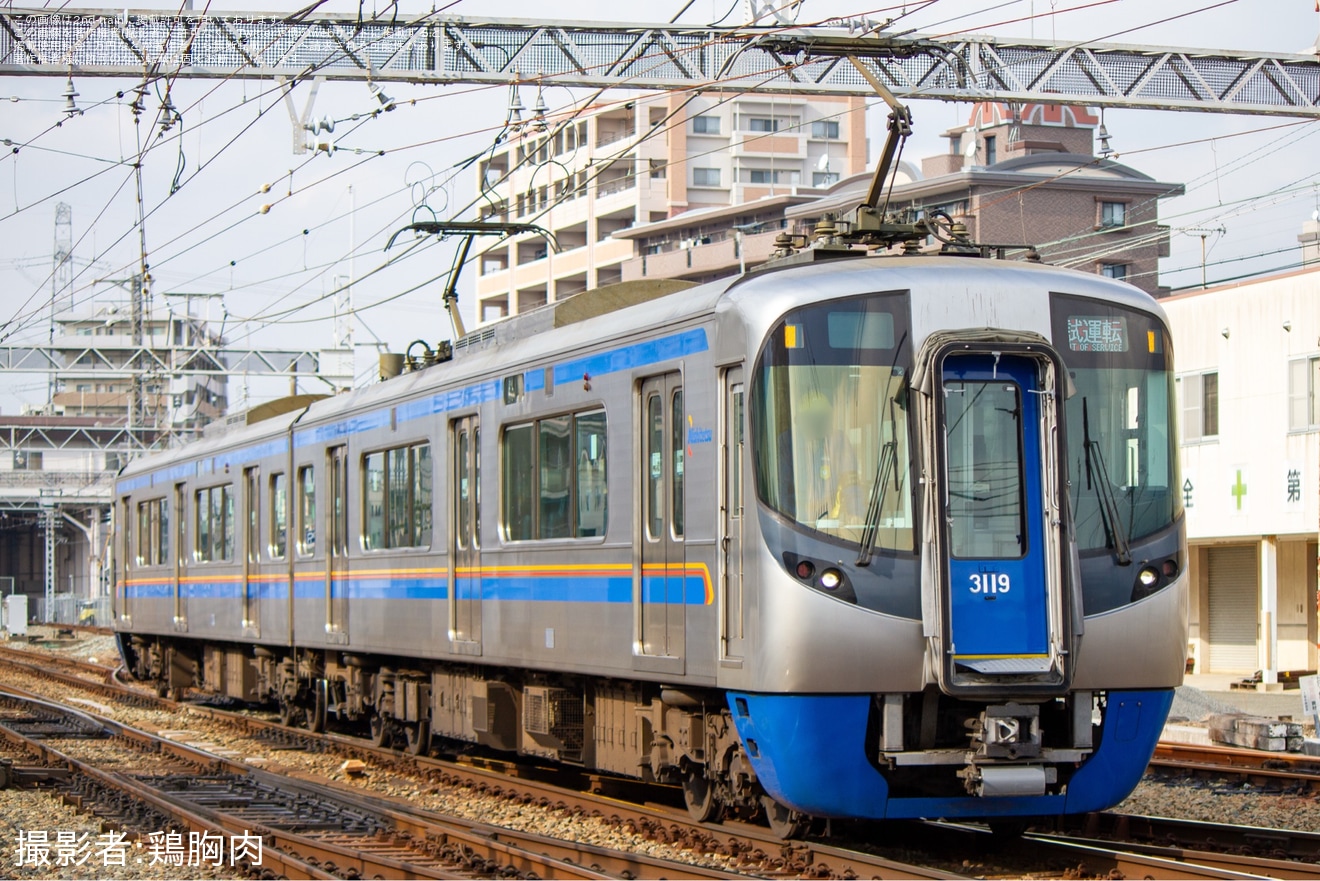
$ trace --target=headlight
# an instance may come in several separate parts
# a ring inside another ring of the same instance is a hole
[[[834,569],[826,569],[821,574],[820,579],[820,583],[822,587],[828,590],[835,590],[841,584],[842,578],[839,572]]]
[[[1153,594],[1168,582],[1163,582],[1159,571],[1154,564],[1144,563],[1138,571],[1134,583],[1130,601],[1135,602]]]

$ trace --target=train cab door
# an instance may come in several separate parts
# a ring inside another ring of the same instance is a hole
[[[260,518],[260,500],[261,486],[259,468],[252,467],[244,469],[243,506],[245,530],[244,539],[244,557],[242,577],[242,630],[244,637],[259,638],[260,606],[260,555],[261,541]]]
[[[456,653],[481,655],[483,582],[481,563],[481,511],[480,488],[481,484],[480,427],[478,417],[473,415],[454,420],[451,424],[452,494],[453,499],[449,583],[449,628],[451,645]]]
[[[942,364],[943,498],[946,559],[945,682],[955,688],[1001,687],[1006,684],[1058,686],[1065,681],[1062,585],[1057,544],[1058,525],[1054,399],[1051,386],[1042,382],[1042,362],[1030,357],[990,353],[948,356]]]
[[[646,379],[641,383],[640,468],[639,525],[634,580],[635,652],[642,669],[662,669],[668,672],[682,672],[685,649],[685,573],[684,412],[683,389],[678,372]]]
[[[325,509],[327,548],[326,552],[325,627],[328,643],[346,644],[348,640],[348,624],[347,620],[349,583],[348,538],[348,462],[347,447],[342,445],[327,449],[327,502]]]
[[[721,589],[720,604],[721,663],[740,664],[743,656],[745,610],[743,558],[745,437],[745,392],[742,366],[725,370],[723,389],[723,429],[721,437],[721,467],[720,508],[722,528],[720,556],[721,563],[720,580]]]
[[[173,498],[175,531],[174,541],[175,545],[173,576],[173,626],[176,631],[186,632],[188,628],[186,585],[187,581],[187,564],[191,551],[187,543],[188,533],[187,529],[188,519],[186,515],[187,485],[183,483],[176,483],[173,489]]]

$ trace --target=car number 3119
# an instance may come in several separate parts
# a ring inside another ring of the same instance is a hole
[[[1007,573],[982,572],[970,574],[969,578],[971,583],[970,590],[971,594],[1001,594],[1008,593],[1011,585],[1010,578]]]

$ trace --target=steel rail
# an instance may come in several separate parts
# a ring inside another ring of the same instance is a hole
[[[144,751],[176,759],[198,769],[193,774],[164,773],[152,775],[113,773],[108,776],[133,789],[132,794],[177,817],[202,819],[229,834],[257,830],[282,853],[337,876],[347,871],[357,877],[453,878],[513,872],[523,876],[533,873],[542,878],[592,881],[625,875],[641,878],[683,873],[692,877],[728,878],[731,874],[629,854],[440,817],[429,813],[401,811],[358,793],[297,781],[87,712],[63,707],[31,694],[4,685],[0,695],[40,705],[100,727]],[[47,760],[87,765],[65,752],[13,731],[0,719],[0,727]],[[370,818],[362,832],[311,833],[318,825],[335,826],[341,822],[327,811],[338,809],[350,818]]]
[[[785,842],[764,828],[737,822],[695,823],[684,810],[654,804],[676,790],[603,775],[585,774],[578,782],[594,792],[557,784],[543,777],[562,779],[567,775],[563,768],[539,769],[500,760],[467,759],[459,761],[410,756],[402,751],[374,747],[365,739],[334,733],[315,734],[251,716],[211,707],[188,705],[191,713],[231,725],[246,734],[284,745],[333,750],[338,755],[422,775],[436,785],[467,787],[479,793],[505,797],[603,819],[626,830],[700,852],[718,852],[732,857],[739,871],[755,874],[822,875],[847,877],[948,879],[963,876],[814,842]],[[82,688],[114,699],[121,695],[132,704],[177,709],[185,705],[119,686],[93,682],[70,673],[43,670],[33,662],[32,653],[0,648],[0,660],[60,683]],[[669,873],[694,874],[709,871],[693,865],[668,863]],[[408,814],[415,810],[402,803],[393,809]],[[61,666],[79,665],[74,659],[60,658]],[[317,786],[338,791],[336,785],[317,781]],[[508,840],[511,830],[500,829],[498,834]],[[627,798],[610,797],[607,792],[619,793]]]
[[[0,737],[51,764],[64,767],[104,788],[120,792],[168,817],[190,832],[230,835],[241,831],[221,822],[219,818],[192,811],[177,803],[162,797],[123,775],[104,771],[11,728],[0,721]],[[335,877],[275,847],[263,845],[261,866],[255,868],[259,872],[264,869],[289,879],[329,879]],[[7,685],[0,688],[0,697],[68,714],[74,712],[39,697]],[[242,829],[245,834],[253,830]]]

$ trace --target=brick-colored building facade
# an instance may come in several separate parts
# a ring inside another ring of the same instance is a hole
[[[1047,262],[1122,278],[1158,296],[1158,259],[1168,254],[1168,230],[1157,223],[1159,198],[1182,194],[1182,185],[1158,182],[1130,167],[1095,154],[1093,146],[1100,118],[1086,109],[1033,104],[1015,109],[998,103],[975,106],[967,125],[946,132],[949,151],[922,160],[920,170],[905,161],[895,172],[889,211],[916,215],[928,210],[943,210],[966,225],[974,242],[1035,246]],[[636,254],[622,264],[622,280],[670,276],[704,282],[768,260],[775,235],[787,228],[807,236],[821,217],[843,215],[864,199],[873,171],[860,171],[824,190],[799,189],[729,207],[691,210],[617,232],[614,237],[636,242]]]
[[[1036,246],[1045,262],[1123,279],[1155,295],[1165,292],[1158,286],[1158,258],[1168,256],[1168,229],[1158,224],[1158,199],[1183,194],[1183,185],[1159,182],[1132,168],[1095,154],[1092,144],[1099,118],[1085,109],[1047,105],[1027,105],[1016,110],[1001,104],[982,104],[973,109],[969,124],[948,131],[949,152],[923,160],[921,178],[895,183],[888,210],[913,214],[939,209],[966,225],[971,240],[983,244]],[[870,182],[867,174],[842,182],[819,201],[791,207],[785,212],[790,224],[805,233],[825,214],[841,214],[861,201]]]

